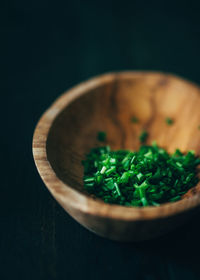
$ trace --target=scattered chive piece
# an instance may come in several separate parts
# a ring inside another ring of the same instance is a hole
[[[200,124],[198,127],[198,130],[200,130]]]
[[[138,123],[139,121],[140,120],[136,117],[135,116],[131,117],[131,122],[134,123]]]
[[[98,141],[103,142],[106,140],[106,132],[102,131],[99,131],[97,135],[97,137]]]
[[[168,202],[174,202],[180,199],[188,190],[196,185],[199,181],[199,171],[197,167],[200,163],[200,158],[197,157],[193,151],[188,151],[185,155],[178,149],[171,155],[165,150],[161,148],[154,142],[152,146],[142,145],[139,150],[134,152],[121,150],[115,151],[110,150],[109,146],[94,148],[91,151],[83,162],[84,170],[84,188],[91,194],[102,199],[106,203],[116,204],[135,207],[158,206],[163,203]]]
[[[174,123],[174,120],[168,117],[165,119],[166,124],[171,125]]]
[[[115,182],[114,184],[118,195],[121,196],[121,193],[117,183]]]
[[[144,130],[143,130],[140,135],[139,138],[139,139],[141,143],[145,143],[148,137],[148,132]]]

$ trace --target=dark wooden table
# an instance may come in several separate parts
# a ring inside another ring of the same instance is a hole
[[[50,195],[39,177],[33,162],[31,146],[33,131],[37,121],[42,113],[60,93],[79,82],[98,74],[114,70],[133,69],[146,69],[167,71],[180,75],[200,84],[200,33],[199,6],[181,1],[166,2],[156,1],[153,6],[151,1],[67,1],[63,3],[43,1],[24,1],[1,2],[0,17],[1,41],[0,45],[1,81],[1,141],[2,177],[0,191],[1,196],[0,227],[0,279],[69,279],[138,279],[150,280],[159,279],[200,279],[200,235],[199,216],[190,221],[187,225],[158,240],[136,244],[127,244],[110,241],[97,236],[82,227],[66,214]]]

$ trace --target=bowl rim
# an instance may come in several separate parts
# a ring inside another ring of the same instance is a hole
[[[193,83],[174,75],[162,72],[146,71],[121,71],[119,72],[113,72],[100,75],[83,82],[68,90],[55,100],[51,106],[43,113],[36,126],[33,137],[32,147],[35,164],[40,175],[47,188],[53,196],[66,211],[69,212],[73,209],[84,213],[90,215],[120,220],[136,221],[137,220],[148,220],[164,218],[190,210],[200,205],[200,194],[195,194],[191,197],[175,202],[162,204],[156,207],[152,206],[137,208],[139,207],[130,207],[111,204],[107,204],[99,199],[95,199],[79,191],[74,189],[57,177],[56,174],[47,158],[46,143],[51,126],[58,115],[73,101],[86,93],[90,90],[99,86],[118,79],[147,76],[151,75],[152,78],[171,78],[186,83],[200,92],[199,87]]]

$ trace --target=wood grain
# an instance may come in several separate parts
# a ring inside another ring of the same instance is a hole
[[[99,145],[96,139],[97,132],[103,130],[107,132],[107,144],[113,149],[138,149],[140,144],[138,138],[142,129],[147,129],[149,133],[148,144],[154,140],[171,153],[178,147],[184,152],[191,149],[200,154],[200,132],[198,128],[200,121],[200,90],[196,85],[174,76],[166,74],[149,72],[123,72],[107,74],[90,80],[75,87],[64,94],[46,111],[38,123],[33,138],[33,153],[36,165],[41,176],[47,187],[52,194],[68,213],[84,226],[100,235],[117,240],[143,240],[153,238],[165,233],[181,224],[188,219],[193,212],[197,210],[200,203],[199,187],[192,191],[180,201],[173,203],[166,203],[159,207],[133,208],[106,204],[99,200],[88,196],[83,189],[82,177],[83,173],[81,162],[87,152],[93,147]],[[173,126],[168,126],[165,121],[166,116],[174,120]],[[132,116],[137,116],[140,121],[137,125],[130,122]]]

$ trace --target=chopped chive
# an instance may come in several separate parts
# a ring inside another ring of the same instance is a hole
[[[97,175],[96,180],[98,185],[99,184],[102,182],[103,177],[101,175]]]
[[[138,179],[139,180],[143,178],[143,174],[141,172],[136,175]]]
[[[152,201],[152,205],[155,206],[160,206],[160,204],[156,202]]]
[[[182,164],[178,162],[176,162],[176,164],[178,167],[182,167]]]
[[[132,116],[134,117],[131,117],[131,122],[134,123],[138,123],[139,121],[139,120],[136,116]]]
[[[180,195],[178,195],[170,199],[170,202],[174,202],[180,199],[181,198]]]
[[[121,195],[121,194],[118,184],[115,182],[114,184],[117,192],[120,197]]]
[[[110,163],[116,164],[116,159],[115,158],[111,158],[110,161]]]
[[[97,140],[101,142],[104,142],[106,139],[106,132],[102,131],[99,131],[97,134]]]
[[[149,205],[148,202],[144,196],[143,198],[142,196],[141,201],[143,205],[144,206],[148,206]]]
[[[104,174],[106,170],[106,166],[103,166],[100,172],[102,174]]]
[[[104,202],[109,203],[135,207],[158,206],[163,203],[168,202],[173,202],[181,199],[185,193],[199,182],[199,172],[198,168],[200,164],[200,158],[195,155],[194,151],[189,151],[184,154],[178,149],[171,155],[165,150],[153,143],[152,146],[142,145],[139,150],[133,152],[120,150],[118,151],[111,151],[109,146],[93,148],[82,163],[84,167],[84,178],[83,176],[84,187],[89,193],[101,198]]]
[[[141,143],[145,143],[148,137],[148,132],[144,130],[143,130],[140,135],[139,138],[139,139]]]
[[[95,177],[87,177],[89,178],[85,178],[84,181],[85,183],[90,182],[94,182],[95,181]]]
[[[140,186],[140,190],[142,187],[142,189],[146,189],[149,185],[145,180]]]
[[[132,164],[134,161],[136,157],[135,155],[134,155],[131,160],[130,163]]]
[[[166,124],[168,125],[172,125],[174,122],[174,120],[168,117],[165,119]]]
[[[111,180],[107,182],[107,188],[111,190],[112,190],[116,187],[115,186],[112,178]]]
[[[93,187],[94,185],[94,183],[86,183],[85,186],[85,187],[89,188],[87,187]]]
[[[114,166],[112,167],[105,172],[106,175],[110,175],[112,173],[116,170],[116,167]]]
[[[130,173],[128,172],[124,172],[121,177],[120,180],[121,178],[121,183],[127,183],[129,179]]]
[[[200,130],[200,124],[198,127],[198,130]]]

